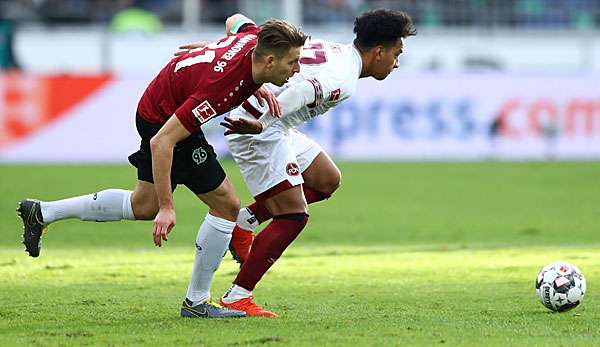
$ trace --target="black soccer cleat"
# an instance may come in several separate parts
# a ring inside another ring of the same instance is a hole
[[[47,226],[43,222],[41,211],[40,201],[32,199],[25,199],[20,202],[16,211],[23,222],[23,240],[22,242],[25,246],[26,250],[31,257],[39,257],[41,246],[41,237]]]
[[[198,317],[203,318],[235,318],[246,317],[246,313],[242,311],[239,311],[226,308],[210,300],[210,299],[200,304],[193,306],[193,302],[186,298],[182,303],[181,312],[181,317],[192,318]]]

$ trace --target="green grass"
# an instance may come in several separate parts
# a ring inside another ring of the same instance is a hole
[[[93,223],[67,220],[51,226],[40,259],[27,258],[20,245],[20,224],[14,213],[17,201],[24,197],[56,199],[112,187],[129,188],[135,183],[135,172],[127,166],[0,166],[0,215],[4,222],[0,230],[0,346],[47,345],[209,345],[319,346],[324,345],[523,345],[600,345],[600,299],[595,285],[600,279],[600,229],[597,222],[600,211],[600,163],[342,163],[343,185],[331,200],[310,207],[310,224],[254,291],[258,302],[280,314],[280,319],[186,320],[178,317],[178,307],[185,293],[193,259],[193,240],[206,208],[182,186],[175,194],[178,222],[165,248],[152,247],[150,222]],[[577,263],[587,278],[589,288],[582,306],[565,314],[553,314],[538,303],[532,286],[538,270],[547,263],[561,259]],[[236,274],[236,267],[228,255],[214,280],[213,295],[222,294]],[[250,201],[236,169],[229,162],[226,167],[245,203]]]

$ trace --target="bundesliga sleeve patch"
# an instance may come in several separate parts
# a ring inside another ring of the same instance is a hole
[[[192,112],[197,120],[201,123],[203,123],[207,121],[213,117],[217,115],[217,113],[210,103],[206,100],[205,100],[192,110]]]

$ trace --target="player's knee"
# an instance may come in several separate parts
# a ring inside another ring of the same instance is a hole
[[[324,193],[328,195],[332,195],[339,187],[341,184],[341,173],[339,170],[335,170],[324,178],[323,182],[320,185],[319,190]]]
[[[241,205],[239,197],[235,195],[229,195],[220,200],[219,203],[210,206],[211,213],[221,218],[231,221],[236,221]]]
[[[234,195],[231,199],[230,204],[228,204],[226,213],[229,220],[234,221],[238,220],[237,219],[238,214],[241,207],[241,203],[240,200],[238,196]]]
[[[136,220],[151,220],[155,218],[157,213],[158,213],[158,207],[150,205],[151,204],[136,204],[138,205],[132,204],[132,207],[134,214]]]
[[[158,212],[158,206],[157,202],[153,199],[145,198],[139,194],[134,191],[131,198],[131,206],[136,220],[153,220]]]
[[[338,170],[336,170],[336,174],[335,175],[334,180],[332,180],[330,187],[331,190],[329,194],[331,195],[334,192],[340,187],[341,183],[341,172]]]

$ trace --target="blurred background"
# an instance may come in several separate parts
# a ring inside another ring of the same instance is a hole
[[[138,100],[147,84],[169,60],[182,42],[217,40],[224,35],[224,21],[231,14],[241,12],[259,23],[271,17],[287,19],[314,37],[347,43],[353,40],[352,26],[355,16],[369,9],[388,8],[404,10],[413,16],[419,35],[407,39],[399,69],[384,81],[361,79],[356,95],[327,114],[314,120],[303,129],[339,160],[598,160],[600,156],[600,0],[270,0],[0,0],[0,163],[94,163],[98,162],[125,163],[127,155],[136,150],[139,142],[133,121]],[[217,121],[204,129],[220,154],[226,156],[227,150]]]

